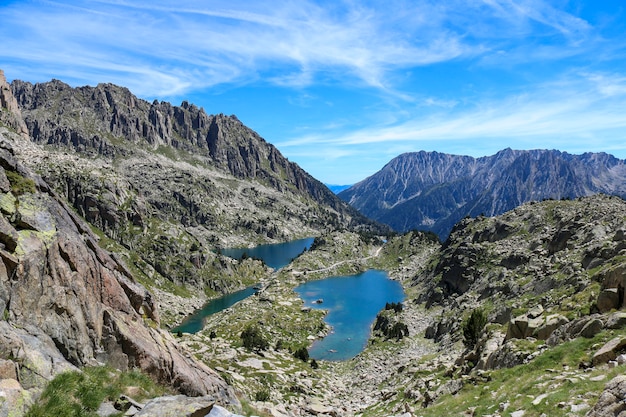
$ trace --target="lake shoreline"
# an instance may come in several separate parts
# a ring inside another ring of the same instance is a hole
[[[317,360],[344,361],[351,359],[364,350],[371,335],[371,327],[377,315],[385,306],[389,302],[404,302],[405,295],[400,283],[389,278],[389,274],[385,271],[372,269],[363,272],[351,275],[333,276],[322,279],[307,282],[294,288],[294,290],[304,302],[304,307],[327,311],[323,321],[333,330],[323,338],[315,340],[309,348],[310,356]]]

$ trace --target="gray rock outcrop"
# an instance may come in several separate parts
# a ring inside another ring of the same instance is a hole
[[[593,355],[592,360],[592,365],[596,366],[602,364],[606,363],[610,361],[615,360],[618,355],[626,346],[626,338],[620,337],[616,337],[608,342],[604,345]]]
[[[0,179],[9,178],[8,187],[0,180],[0,310],[0,359],[13,363],[22,388],[39,388],[56,374],[76,367],[106,363],[121,369],[138,367],[156,379],[190,396],[211,395],[218,401],[237,405],[238,401],[232,389],[212,370],[183,353],[169,333],[159,329],[159,315],[152,296],[130,273],[126,266],[99,246],[97,237],[90,229],[44,182],[21,163],[13,148],[22,145],[25,139],[0,126]]]
[[[4,71],[0,69],[0,124],[4,124],[13,129],[23,137],[28,138],[28,129],[22,117],[17,101],[11,91],[10,85],[7,83]]]
[[[210,414],[215,405],[215,399],[211,397],[190,397],[179,395],[177,396],[169,396],[156,398],[150,401],[137,413],[133,416],[140,417],[204,417]]]
[[[586,415],[586,417],[614,417],[623,416],[626,411],[626,376],[620,375],[611,380],[606,386],[599,398],[596,404]]]

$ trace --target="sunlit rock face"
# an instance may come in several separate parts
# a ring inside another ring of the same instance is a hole
[[[604,153],[589,153],[574,155],[553,150],[540,150],[522,151],[506,149],[492,156],[477,158],[433,152],[420,152],[403,154],[392,160],[379,172],[339,194],[340,197],[371,218],[390,225],[397,231],[416,229],[433,231],[445,240],[455,224],[464,217],[482,215],[491,216],[501,214],[526,202],[553,199],[573,198],[601,193],[626,197],[626,162]]]
[[[238,403],[231,389],[212,369],[182,354],[170,334],[159,329],[159,314],[151,294],[136,281],[125,265],[100,247],[89,226],[38,176],[25,165],[16,149],[30,145],[15,126],[3,123],[0,127],[0,308],[2,312],[0,347],[3,369],[1,377],[11,379],[11,368],[19,378],[22,389],[39,388],[59,372],[77,367],[105,363],[120,369],[138,367],[158,380],[188,395],[212,395],[225,403]],[[2,112],[11,112],[12,108],[4,107]],[[4,99],[2,104],[12,102]]]

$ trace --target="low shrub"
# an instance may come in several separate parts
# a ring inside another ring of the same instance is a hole
[[[265,350],[269,348],[269,343],[262,334],[259,328],[255,326],[248,326],[242,331],[241,336],[242,342],[244,347],[249,350]]]
[[[469,349],[473,349],[483,334],[487,321],[487,317],[485,313],[482,309],[478,308],[473,310],[471,314],[463,323],[462,328],[464,340],[463,341],[465,346]]]

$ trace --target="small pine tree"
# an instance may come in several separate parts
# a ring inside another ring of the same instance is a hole
[[[242,342],[244,347],[249,350],[265,350],[269,348],[269,343],[263,336],[260,331],[258,327],[249,325],[245,328],[241,335]]]
[[[295,357],[302,360],[304,362],[308,362],[309,358],[309,354],[307,349],[306,347],[302,347],[295,351],[294,356]]]
[[[473,349],[476,345],[483,334],[487,321],[487,317],[483,310],[479,308],[473,310],[471,314],[463,323],[462,327],[465,346],[469,349]]]
[[[391,338],[395,338],[399,340],[406,336],[409,336],[409,332],[408,327],[407,325],[401,322],[396,322],[389,331],[388,333],[388,337]]]
[[[255,400],[261,402],[265,402],[269,400],[270,399],[270,395],[269,391],[264,389],[265,390],[261,390],[255,393]]]
[[[276,343],[275,346],[275,350],[278,350],[276,351],[283,349],[284,345],[282,340],[279,339]]]

